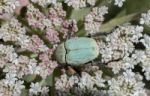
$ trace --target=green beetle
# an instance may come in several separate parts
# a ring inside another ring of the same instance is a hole
[[[55,53],[56,58],[59,63],[66,64],[74,66],[79,66],[84,64],[96,58],[97,56],[98,58],[99,53],[98,46],[95,40],[91,38],[85,37],[80,37],[78,38],[70,39],[63,43],[59,45],[58,46]]]

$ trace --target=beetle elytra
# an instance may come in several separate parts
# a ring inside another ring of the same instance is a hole
[[[91,38],[85,37],[78,37],[80,38],[75,38],[67,40],[66,42],[62,43],[59,45],[58,46],[55,53],[56,58],[59,63],[66,64],[74,66],[79,66],[84,64],[95,59],[97,56],[98,58],[99,53],[98,46],[95,40]]]

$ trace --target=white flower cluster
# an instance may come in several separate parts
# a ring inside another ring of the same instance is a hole
[[[85,30],[86,30],[88,34],[93,34],[100,31],[100,27],[102,23],[104,20],[104,15],[108,13],[108,7],[104,6],[103,6],[99,8],[98,7],[94,7],[90,13],[85,17]]]
[[[114,30],[111,34],[106,37],[106,39],[105,43],[103,42],[101,42],[100,47],[100,52],[102,56],[102,62],[107,63],[108,65],[108,67],[112,68],[112,70],[115,74],[120,72],[122,70],[126,70],[129,68],[135,69],[134,68],[134,66],[138,64],[142,67],[142,72],[143,70],[146,79],[149,80],[150,80],[150,63],[149,65],[150,59],[150,36],[146,35],[147,34],[143,35],[142,33],[143,29],[143,27],[139,26],[120,26],[120,27]],[[135,48],[137,43],[141,43],[145,46],[145,50],[140,50]]]
[[[34,45],[34,40],[32,38],[36,39],[36,36],[31,37],[26,35],[26,31],[25,27],[22,27],[22,24],[19,22],[18,21],[16,18],[12,18],[10,21],[6,21],[0,28],[0,34],[1,32],[0,36],[0,40],[1,39],[5,42],[10,42],[8,41],[15,43],[13,44],[19,45],[22,49],[22,50],[31,48],[32,50],[31,46]],[[46,46],[42,43],[39,47],[38,49],[41,51],[43,51],[48,50],[47,46]]]
[[[99,91],[98,88],[104,88],[105,86],[105,81],[102,77],[102,71],[98,70],[96,72],[95,71],[93,76],[89,74],[86,72],[82,72],[81,77],[79,76],[73,76],[69,77],[67,74],[60,75],[62,76],[60,78],[56,80],[55,87],[57,90],[57,91],[61,92],[65,92],[69,93],[72,90],[74,90],[76,95],[81,96],[81,94],[85,93],[84,94],[88,91],[90,91],[87,93],[95,94],[99,94],[100,89]]]
[[[102,71],[99,70],[94,73],[96,75],[92,76],[85,72],[82,72],[82,77],[80,78],[80,82],[78,83],[79,87],[83,90],[87,89],[91,90],[95,90],[98,88],[94,88],[94,84],[95,85],[100,88],[105,87],[104,83],[105,81],[102,77]]]
[[[69,79],[67,75],[68,74],[65,74],[61,75],[60,79],[57,79],[55,85],[56,90],[65,91],[69,91],[66,89],[70,89],[74,86],[73,85],[78,83],[79,81],[78,77],[76,76],[71,76]]]
[[[56,4],[57,0],[30,0],[34,3],[38,3],[40,6],[45,7],[49,5],[50,4]]]
[[[18,78],[13,77],[12,74],[7,74],[6,77],[6,79],[0,80],[0,87],[1,85],[0,90],[0,96],[21,96],[21,92],[23,88],[24,90],[25,86],[23,85],[24,81],[18,80],[16,79]]]
[[[146,91],[145,93],[146,89],[145,91],[144,86],[145,85],[142,81],[142,79],[143,79],[141,75],[133,72],[130,70],[125,70],[127,71],[123,72],[123,75],[121,75],[115,78],[112,78],[112,79],[108,81],[109,88],[108,92],[108,96],[147,96]]]
[[[86,94],[89,95],[89,94],[93,96],[147,96],[146,90],[144,87],[145,85],[142,80],[143,80],[143,78],[140,74],[132,72],[131,69],[127,69],[126,71],[119,75],[112,78],[108,77],[107,79],[103,79],[102,75],[102,71],[98,70],[94,72],[94,75],[90,75],[90,74],[86,72],[82,72],[81,77],[77,75],[72,76],[70,77],[66,74],[61,75],[61,77],[60,78],[56,80],[56,82],[55,86],[57,90],[58,96],[66,96],[66,94],[75,94],[79,96],[85,96]],[[108,90],[103,90],[103,88],[108,88]]]
[[[40,93],[40,96],[50,96],[48,95],[49,89],[49,88],[41,85],[41,84],[37,82],[35,83],[31,83],[29,91],[29,96],[36,96],[34,95],[38,96]]]
[[[17,70],[13,69],[17,67],[14,67],[18,65],[16,65],[17,63],[17,61],[18,55],[16,54],[14,49],[13,46],[8,46],[8,45],[6,46],[1,44],[0,47],[0,67],[3,68],[4,68],[3,71],[4,73],[5,71],[6,75],[4,79],[0,80],[0,96],[20,96],[21,92],[21,91],[25,86],[22,84],[25,82],[20,80],[16,77],[20,75],[17,75]],[[12,67],[8,65],[13,65]],[[10,71],[9,69],[10,67]]]
[[[14,47],[13,49],[13,46],[8,46],[8,45],[6,46],[1,44],[0,47],[1,54],[0,58],[1,56],[0,60],[1,58],[0,62],[1,60],[0,64],[1,68],[5,68],[3,70],[3,72],[12,74],[16,74],[14,75],[18,77],[16,78],[21,78],[25,75],[30,74],[37,74],[37,75],[41,73],[42,71],[41,66],[40,68],[37,64],[37,61],[34,59],[29,59],[28,57],[24,56],[18,56],[17,52],[16,54]]]
[[[96,0],[65,0],[65,4],[66,3],[69,5],[67,6],[71,6],[75,9],[77,9],[82,8],[87,6],[87,4],[92,5],[90,6],[94,6],[96,2]]]
[[[115,3],[113,3],[119,7],[122,7],[124,2],[127,0],[115,0]]]
[[[148,10],[147,13],[142,13],[140,21],[140,24],[145,24],[149,26],[150,26],[150,10]]]
[[[144,37],[141,41],[145,47],[146,49],[143,51],[140,52],[143,54],[138,54],[140,58],[141,56],[141,59],[138,58],[141,63],[143,73],[144,71],[145,73],[144,74],[147,80],[150,80],[150,62],[149,64],[150,60],[150,36],[146,35],[144,35]]]
[[[23,76],[31,75],[29,74],[37,75],[41,76],[43,80],[50,74],[57,65],[57,62],[50,61],[52,62],[50,63],[49,61],[47,66],[42,63],[40,63],[38,64],[37,60],[33,58],[34,59],[30,59],[29,57],[21,55],[19,55],[15,52],[16,50],[12,47],[14,46],[5,45],[1,44],[0,47],[0,68],[2,68],[3,73],[6,73],[5,79],[0,80],[0,86],[1,84],[0,90],[0,94],[4,94],[0,96],[20,96],[21,92],[22,89],[26,87],[23,85],[24,81],[20,81],[25,77]],[[45,92],[45,93],[42,94],[47,94],[46,93],[44,90],[48,90],[49,89],[44,87],[39,91],[41,92]],[[37,93],[31,92],[32,93],[36,94]],[[31,87],[33,87],[32,84]],[[42,95],[44,96],[46,95]]]
[[[134,55],[131,54],[135,51],[135,46],[133,46],[141,41],[139,40],[142,36],[143,28],[142,26],[134,26],[128,25],[126,26],[119,26],[119,28],[117,28],[110,34],[106,37],[106,41],[100,44],[100,53],[102,56],[102,62],[107,63],[110,68],[112,68],[114,73],[118,73],[119,71],[123,69],[125,70],[129,68],[133,68],[135,67],[133,66],[138,64],[136,60]]]
[[[9,62],[15,62],[13,63],[17,62],[15,61],[17,57],[17,54],[16,54],[14,49],[13,46],[6,46],[2,44],[0,44],[0,68],[2,68],[7,64],[9,64]]]
[[[0,14],[9,13],[7,14],[12,14],[16,8],[16,7],[20,6],[20,4],[18,0],[1,0],[0,3]]]
[[[4,23],[0,28],[0,34],[1,32],[0,37],[1,40],[2,38],[5,42],[10,41],[15,41],[16,42],[20,39],[22,38],[19,38],[23,36],[21,35],[25,35],[26,31],[24,27],[22,27],[22,26],[18,21],[16,18],[12,18],[11,20]]]
[[[56,26],[62,26],[63,21],[64,23],[64,18],[65,18],[67,13],[65,13],[67,12],[63,10],[63,6],[62,3],[56,3],[53,7],[49,8],[49,16],[48,16],[50,20],[51,20],[53,25]]]
[[[45,17],[44,14],[40,12],[38,8],[36,8],[31,4],[30,4],[26,7],[28,8],[27,13],[27,18],[28,16],[27,20],[28,18],[28,24],[34,28],[40,28],[42,31],[45,27],[48,28],[46,27],[51,28],[52,27],[51,20],[50,21],[47,17],[46,19],[46,15]]]

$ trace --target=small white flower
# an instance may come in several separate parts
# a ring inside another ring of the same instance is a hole
[[[96,2],[96,0],[65,0],[65,4],[66,3],[69,5],[67,6],[71,6],[76,9],[82,8],[88,6],[85,4],[88,4],[92,6],[94,6]]]
[[[6,85],[13,86],[15,83],[17,79],[16,76],[16,74],[12,73],[7,73],[5,78],[4,82]]]
[[[20,37],[18,36],[25,35],[26,32],[25,27],[22,27],[21,22],[20,24],[16,18],[11,18],[11,20],[6,22],[1,26],[0,31],[1,35],[0,33],[0,39],[3,39],[5,41],[3,42],[11,41],[17,43],[19,42],[18,38]]]
[[[115,5],[119,6],[117,7],[122,7],[123,6],[123,2],[125,2],[125,0],[115,0]]]
[[[145,38],[140,40],[144,45],[147,49],[150,49],[150,36],[145,34],[144,37]]]
[[[148,10],[147,13],[142,13],[141,16],[140,20],[140,24],[145,24],[149,26],[150,26],[150,10]]]
[[[23,88],[24,90],[25,86],[23,85],[24,81],[22,81],[18,80],[18,82],[17,80],[14,86],[14,89],[13,96],[20,96],[22,91]]]
[[[31,0],[32,2],[37,3],[41,6],[44,7],[50,4],[56,4],[56,1],[58,0]]]
[[[143,77],[142,76],[138,74],[133,73],[130,69],[126,71],[122,74],[124,75],[120,75],[116,77],[111,79],[112,80],[108,80],[108,85],[110,86],[108,92],[108,96],[147,96],[144,88],[144,82],[143,84],[142,79],[137,79],[139,78]]]
[[[43,87],[41,90],[41,95],[44,96],[49,96],[49,92],[48,94],[49,90],[49,87]]]
[[[100,53],[102,58],[102,62],[107,63],[108,63],[108,67],[112,68],[112,70],[115,74],[120,72],[120,70],[128,70],[126,69],[130,68],[134,69],[134,66],[138,64],[141,60],[145,58],[145,53],[138,50],[136,53],[135,48],[135,43],[137,43],[142,42],[139,40],[143,37],[142,32],[143,32],[143,28],[142,26],[124,25],[122,26],[120,26],[114,30],[111,34],[107,35],[107,36],[104,43],[102,43],[102,47],[100,44]],[[135,55],[134,53],[135,50]],[[144,43],[144,40],[143,41]]]
[[[132,79],[133,79],[135,75],[136,74],[132,72],[131,69],[127,69],[129,70],[126,70],[126,72],[123,72],[124,77],[126,82],[130,82],[133,83]]]
[[[29,91],[29,95],[30,94],[38,95],[39,92],[41,92],[41,86],[38,82],[36,83],[31,83]]]
[[[93,6],[95,5],[96,1],[97,0],[87,0],[87,3]]]
[[[2,13],[6,14],[5,13],[9,14],[13,14],[14,13],[14,9],[16,9],[19,5],[20,7],[20,4],[18,0],[1,0],[0,3],[0,13],[4,14]]]
[[[148,72],[147,70],[144,74],[146,78],[146,80],[150,80],[150,67]]]
[[[92,90],[94,86],[94,78],[87,73],[86,72],[82,72],[82,78],[81,76],[80,80],[78,84],[81,89],[86,89],[86,88],[90,90]]]
[[[48,19],[43,19],[42,21],[44,25],[48,28],[51,28],[52,26],[52,22]]]
[[[102,71],[96,71],[95,74],[95,78],[94,79],[95,83],[97,86],[103,88],[101,87],[105,87],[105,83],[104,85],[105,80],[102,78]]]
[[[37,61],[35,59],[31,59],[29,62],[28,69],[29,73],[27,74],[40,74],[40,72],[41,68],[37,65]]]
[[[102,23],[104,20],[104,15],[108,13],[108,7],[104,6],[100,7],[101,8],[97,7],[94,7],[90,13],[85,17],[85,30],[86,30],[88,34],[93,34],[100,31],[100,27]]]
[[[140,90],[136,91],[133,95],[134,96],[150,96],[148,95],[147,94],[145,91],[146,90]]]

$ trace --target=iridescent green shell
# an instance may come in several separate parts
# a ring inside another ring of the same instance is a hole
[[[96,41],[94,39],[85,37],[80,37],[78,38],[70,39],[66,41],[67,42],[61,44],[57,47],[55,55],[56,55],[56,60],[57,58],[58,62],[63,63],[67,63],[69,65],[75,66],[79,66],[84,64],[96,58],[99,54],[98,47]]]

